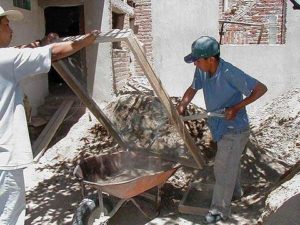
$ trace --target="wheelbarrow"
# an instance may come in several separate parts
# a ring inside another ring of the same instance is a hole
[[[161,195],[160,187],[171,177],[181,165],[171,162],[162,160],[161,157],[149,155],[143,152],[125,151],[116,153],[96,156],[86,158],[77,165],[74,171],[74,175],[81,181],[83,194],[85,196],[85,185],[87,184],[97,189],[100,212],[100,216],[97,220],[98,224],[103,224],[117,212],[122,205],[130,201],[141,211],[144,216],[151,218],[139,205],[134,198],[139,195],[149,196],[146,191],[151,189],[157,187],[157,195],[155,199],[156,205],[157,215],[159,214]],[[117,203],[109,212],[107,208],[104,204],[103,193],[116,197],[120,200]]]

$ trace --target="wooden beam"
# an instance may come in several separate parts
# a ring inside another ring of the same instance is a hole
[[[53,67],[73,91],[82,101],[85,105],[93,114],[99,121],[107,130],[125,151],[128,147],[123,140],[116,130],[114,128],[110,121],[106,116],[101,110],[97,104],[89,95],[85,90],[83,86],[78,82],[64,62],[65,58],[64,60],[60,60],[52,64]]]
[[[49,144],[56,132],[59,127],[67,114],[73,103],[73,100],[65,100],[63,102],[59,108],[52,117],[37,139],[33,144],[32,150],[33,149],[34,160],[35,162],[39,161],[39,160],[45,152],[46,151]]]
[[[126,41],[132,34],[132,30],[130,29],[125,29],[121,30],[117,29],[115,29],[108,32],[102,34],[101,32],[100,36],[95,40],[95,43],[99,43],[112,42]]]
[[[199,153],[200,151],[196,145],[195,145],[194,141],[185,127],[183,120],[181,119],[170,98],[164,88],[160,80],[156,75],[151,65],[145,55],[142,48],[139,44],[139,42],[131,32],[131,35],[127,38],[126,42],[133,52],[140,65],[149,81],[151,85],[167,112],[170,121],[174,124],[183,140],[187,148],[195,160],[200,169],[204,167],[205,161]]]
[[[126,29],[122,30],[118,29],[116,29],[103,33],[101,33],[96,39],[94,43],[98,43],[115,42],[126,41],[128,37],[130,37],[132,34],[132,30],[130,29]],[[77,36],[73,36],[61,38],[57,41],[60,42],[74,40],[79,40],[85,37],[85,35],[79,35]]]
[[[223,44],[221,43],[222,39],[223,34],[224,35],[223,31],[224,27],[224,23],[235,24],[243,25],[248,26],[260,26],[260,32],[258,38],[258,44],[260,44],[262,36],[262,33],[264,28],[264,24],[260,23],[248,23],[236,21],[220,20],[219,19],[219,23],[221,24],[220,34],[219,32],[220,36],[220,39],[219,44]]]
[[[250,26],[260,26],[260,27],[264,25],[261,23],[250,23],[235,21],[221,20],[219,20],[219,23],[223,23],[236,24]]]
[[[77,6],[82,5],[84,4],[84,0],[38,0],[38,5],[43,8],[45,8],[53,6]]]
[[[211,198],[213,187],[213,185],[207,185],[196,182],[190,181],[188,188],[180,202],[178,206],[178,211],[181,213],[187,214],[204,216],[208,213],[209,209],[209,205],[208,207],[204,206],[200,207],[201,203],[203,204],[210,204],[211,201],[209,199],[209,203],[207,203],[207,199]],[[193,198],[194,200],[196,194],[197,203],[195,205],[195,201],[196,200],[192,201],[194,204],[191,204],[191,196],[193,193]],[[201,193],[203,196],[203,198],[201,198]],[[202,188],[197,188],[200,186]]]

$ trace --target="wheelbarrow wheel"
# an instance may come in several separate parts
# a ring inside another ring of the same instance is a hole
[[[95,198],[87,198],[83,199],[76,211],[73,217],[72,225],[92,225],[96,219],[99,219],[100,215],[100,210],[98,198],[94,197]],[[109,213],[113,208],[111,201],[106,197],[103,197],[104,215],[104,216],[108,216]]]

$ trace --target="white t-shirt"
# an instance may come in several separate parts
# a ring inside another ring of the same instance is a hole
[[[22,49],[14,48],[0,48],[0,170],[10,170],[23,168],[32,162],[33,157],[26,120],[25,111],[23,105],[23,92],[20,86],[20,81],[25,78],[30,76],[49,72],[51,65],[51,55],[50,46],[44,46],[46,47],[34,48],[35,49],[27,48]]]

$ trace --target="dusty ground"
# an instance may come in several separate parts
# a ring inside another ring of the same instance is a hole
[[[294,89],[265,106],[260,117],[253,119],[251,139],[242,160],[242,181],[245,192],[245,196],[240,200],[234,200],[232,210],[233,216],[231,220],[224,224],[257,224],[261,220],[266,220],[272,212],[277,210],[287,200],[291,197],[300,193],[299,182],[297,177],[274,190],[280,176],[300,160],[300,145],[299,136],[300,114],[300,89]],[[27,216],[26,224],[70,224],[75,210],[81,200],[81,188],[72,174],[76,162],[80,157],[84,157],[102,152],[109,152],[115,149],[116,144],[102,126],[87,112],[80,117],[77,123],[67,129],[62,128],[46,153],[41,159],[39,163],[34,164],[25,171],[27,194]],[[185,167],[179,169],[164,187],[164,191],[161,216],[151,221],[147,220],[130,204],[122,209],[109,223],[121,225],[164,224],[203,224],[203,217],[188,215],[178,213],[178,205],[186,190],[191,178],[205,184],[213,184],[212,172],[215,149],[211,144],[207,135],[205,124],[201,123],[197,124],[189,124],[188,128],[195,138],[199,131],[199,126],[204,134],[201,138],[194,139],[204,153],[208,163],[204,170],[199,171]],[[168,142],[168,138],[159,141],[159,137],[146,132],[140,135],[138,146],[156,146],[163,146],[174,145],[175,141]],[[142,141],[147,139],[148,135],[157,140],[152,143]],[[161,133],[173,137],[168,129],[162,129]],[[127,134],[129,140],[133,140],[127,130],[123,135]],[[174,155],[182,154],[181,147],[177,147],[180,151]],[[209,204],[207,199],[203,204]],[[162,152],[162,148],[158,148]]]

